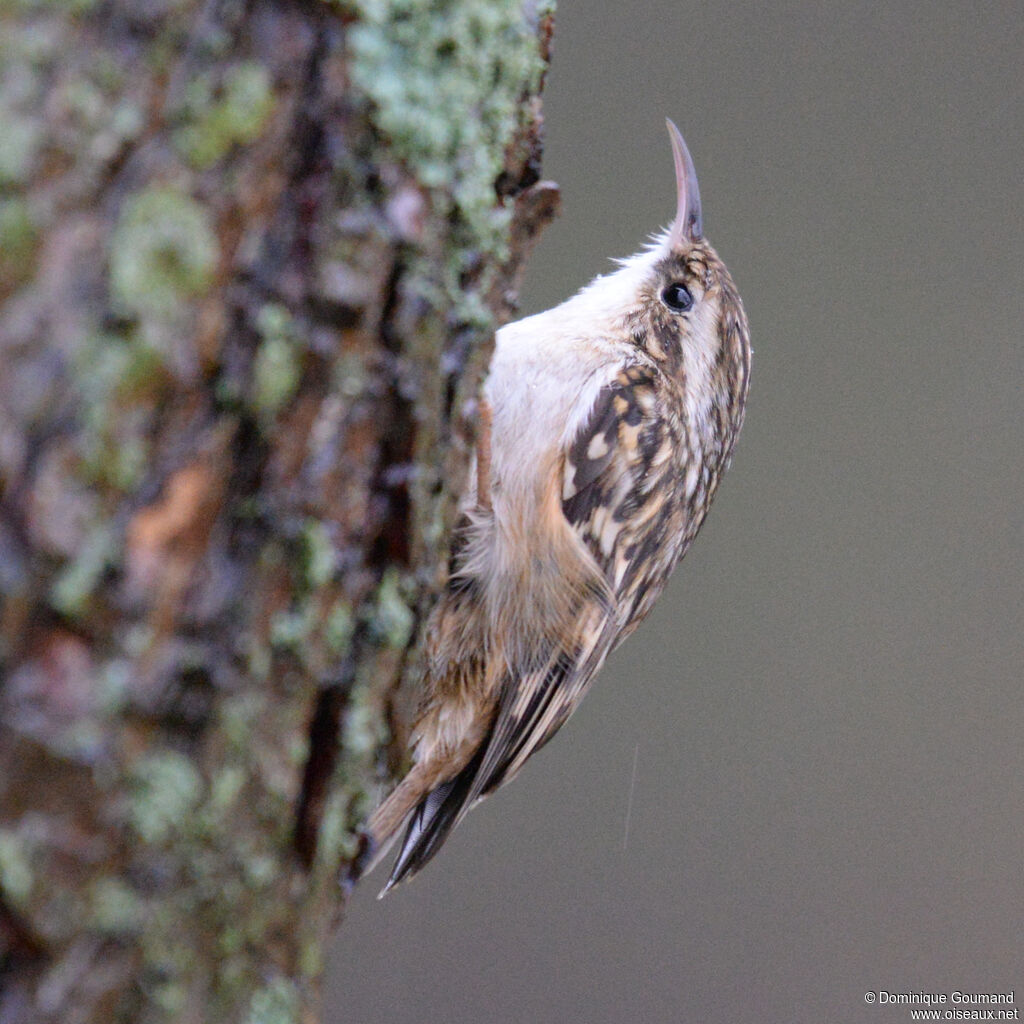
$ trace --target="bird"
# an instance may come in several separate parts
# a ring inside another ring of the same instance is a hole
[[[366,822],[354,874],[357,879],[376,866],[405,826],[398,854],[381,896],[425,867],[470,808],[516,776],[527,760],[550,740],[578,706],[609,654],[638,628],[701,527],[731,456],[743,422],[751,364],[750,334],[743,304],[728,269],[704,237],[701,201],[694,163],[679,129],[667,119],[675,167],[676,211],[671,226],[652,237],[645,247],[556,307],[500,328],[480,404],[479,438],[451,541],[448,580],[427,624],[421,706],[411,738],[412,768]]]

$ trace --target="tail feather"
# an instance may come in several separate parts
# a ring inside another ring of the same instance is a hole
[[[465,768],[453,779],[434,788],[417,806],[410,819],[401,848],[388,881],[380,895],[384,895],[398,884],[414,876],[432,859],[468,808],[467,804],[485,747],[484,745]]]

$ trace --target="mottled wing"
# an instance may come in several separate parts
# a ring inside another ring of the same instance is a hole
[[[562,507],[565,517],[594,557],[609,586],[581,596],[571,635],[563,636],[552,650],[541,651],[536,665],[508,680],[472,795],[489,792],[516,773],[530,755],[549,740],[570,715],[611,649],[634,627],[633,618],[646,612],[674,564],[678,547],[670,533],[678,510],[675,429],[663,409],[656,372],[640,367],[626,367],[602,390],[587,420],[563,456]]]
[[[681,449],[680,420],[666,405],[667,397],[656,371],[640,366],[626,367],[602,391],[587,423],[568,451],[563,478],[563,512],[606,576],[616,600],[620,632],[616,644],[636,628],[657,597],[681,553],[684,541],[678,455]]]

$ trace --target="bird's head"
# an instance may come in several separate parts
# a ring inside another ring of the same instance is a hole
[[[689,151],[675,123],[667,121],[674,155],[677,201],[674,222],[639,253],[622,261],[618,270],[595,280],[565,305],[582,324],[589,320],[597,332],[623,337],[657,363],[682,388],[693,413],[706,416],[711,406],[724,407],[737,430],[747,389],[750,359],[749,332],[743,305],[728,269],[704,237],[702,208],[696,171]]]

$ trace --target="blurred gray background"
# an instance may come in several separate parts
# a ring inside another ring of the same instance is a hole
[[[561,4],[547,96],[546,174],[563,186],[564,210],[531,261],[522,312],[550,307],[632,250],[674,213],[672,158],[662,119],[672,115],[684,132],[699,170],[707,233],[737,278],[752,324],[755,358],[747,427],[707,525],[644,628],[614,656],[580,711],[516,782],[471,814],[422,877],[378,903],[383,869],[357,893],[335,947],[327,989],[328,1020],[378,1023],[909,1021],[908,1008],[864,1004],[865,991],[1016,991],[1024,1005],[1024,472],[1022,325],[1024,321],[1024,7],[1019,3],[698,5],[663,2]]]

